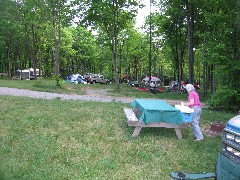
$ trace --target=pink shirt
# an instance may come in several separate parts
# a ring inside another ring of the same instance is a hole
[[[190,102],[191,99],[194,99],[194,104],[190,106],[189,107],[191,108],[195,106],[197,106],[201,108],[201,103],[200,102],[198,93],[194,91],[193,91],[189,92],[188,98],[188,102]]]

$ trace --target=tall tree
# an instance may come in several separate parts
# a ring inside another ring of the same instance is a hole
[[[157,5],[160,9],[164,9],[164,11],[159,11],[162,12],[158,14],[158,13],[154,15],[153,20],[153,26],[155,26],[156,31],[155,29],[154,35],[160,39],[162,39],[160,43],[162,47],[163,46],[167,46],[171,49],[172,55],[172,63],[174,71],[174,72],[171,78],[177,79],[179,81],[188,79],[189,78],[185,75],[184,77],[184,69],[186,53],[187,43],[187,28],[185,20],[186,20],[186,10],[184,1],[180,0],[176,1],[168,0],[170,1],[166,1],[162,4]]]
[[[193,41],[194,35],[194,5],[192,1],[186,0],[186,7],[187,15],[187,19],[188,41],[188,60],[189,78],[189,82],[193,84],[194,82],[194,57],[193,53],[194,43],[193,45],[194,39]]]
[[[1,52],[0,59],[1,71],[7,73],[10,78],[14,73],[17,67],[16,57],[17,57],[16,51],[18,46],[19,34],[21,34],[21,28],[20,24],[18,20],[18,12],[16,4],[14,1],[5,0],[1,0],[3,1],[0,1],[0,17],[1,15],[0,22],[0,54]]]
[[[61,37],[61,30],[63,26],[69,22],[69,13],[70,6],[67,5],[67,0],[48,0],[48,4],[49,10],[51,13],[51,20],[53,28],[53,32],[54,46],[53,51],[54,49],[54,56],[53,56],[55,64],[55,75],[57,76],[59,75],[60,63],[60,55]]]
[[[87,22],[88,26],[89,25],[95,26],[95,28],[98,28],[106,33],[109,39],[107,40],[110,42],[112,51],[113,59],[116,89],[116,90],[120,90],[119,82],[118,67],[118,58],[117,54],[118,50],[117,51],[118,43],[118,36],[121,31],[125,28],[128,23],[131,23],[137,12],[138,2],[137,0],[130,1],[126,0],[111,0],[92,1],[90,2],[87,0],[83,2],[83,3],[85,7],[85,12],[82,6],[81,12],[82,11],[84,11],[83,13],[85,16],[83,22]]]

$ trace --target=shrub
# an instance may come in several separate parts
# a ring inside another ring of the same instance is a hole
[[[233,112],[238,112],[239,108],[240,110],[239,104],[240,106],[240,98],[237,91],[235,90],[233,90],[226,86],[221,86],[216,92],[212,94],[210,99],[209,99],[207,103],[208,103],[211,108],[216,109],[222,109]]]

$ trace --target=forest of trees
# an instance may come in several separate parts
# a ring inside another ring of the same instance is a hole
[[[139,80],[146,76],[152,75],[160,77],[167,86],[171,80],[184,80],[190,83],[200,83],[203,98],[206,96],[211,97],[209,101],[212,107],[223,108],[237,112],[240,108],[240,66],[240,0],[149,0],[158,11],[151,12],[146,19],[141,31],[135,28],[136,15],[142,4],[142,0],[0,0],[0,73],[6,73],[9,78],[15,75],[16,70],[29,68],[40,69],[41,77],[59,77],[64,78],[73,73],[100,73],[111,79],[115,79],[116,90],[120,90],[119,79],[126,74],[132,80]]]

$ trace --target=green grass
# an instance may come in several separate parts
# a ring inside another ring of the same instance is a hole
[[[169,172],[174,171],[197,172],[214,172],[217,156],[217,152],[221,150],[220,137],[218,136],[214,138],[205,136],[205,139],[201,142],[194,142],[192,137],[189,135],[191,131],[190,127],[183,130],[183,140],[177,140],[174,129],[156,128],[143,128],[138,137],[134,139],[130,136],[135,128],[127,126],[127,121],[122,108],[131,105],[113,102],[109,103],[77,101],[65,101],[58,99],[53,100],[35,99],[24,97],[0,96],[0,101],[0,179],[8,180],[11,179],[37,179],[41,180],[58,179],[128,179],[132,180],[141,179],[170,179]],[[206,128],[210,127],[210,122],[226,122],[235,115],[222,112],[211,111],[207,109],[203,109],[201,121],[201,127]]]
[[[193,142],[193,138],[189,135],[191,131],[190,127],[183,130],[183,140],[177,140],[174,129],[154,128],[146,128],[142,130],[138,138],[134,139],[131,136],[133,128],[127,126],[126,118],[123,112],[123,108],[131,104],[73,101],[62,101],[61,99],[49,100],[33,99],[29,98],[5,96],[0,96],[0,125],[1,129],[0,134],[0,179],[169,179],[169,171],[201,172],[214,172],[217,153],[221,148],[220,137],[205,137],[204,141],[199,143]],[[140,98],[174,99],[183,100],[187,100],[187,94],[177,94],[168,92],[153,94],[149,92],[143,92],[123,84],[119,93],[114,90],[114,84],[106,85],[97,84],[93,85],[73,84],[67,83],[63,80],[60,81],[62,87],[56,88],[54,80],[20,81],[16,81],[0,79],[0,86],[20,88],[42,91],[72,94],[85,94],[88,89],[108,89],[108,92],[114,96],[122,96]],[[211,122],[226,122],[235,114],[231,114],[204,109],[202,114],[201,123],[201,127],[204,129],[210,128]]]

